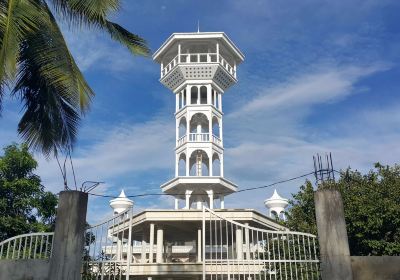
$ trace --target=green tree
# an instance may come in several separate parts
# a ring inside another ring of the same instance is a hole
[[[343,172],[337,182],[321,185],[320,188],[336,188],[341,192],[343,199],[345,217],[349,241],[350,250],[352,255],[400,255],[400,165],[394,165],[393,167],[380,165],[382,164],[376,163],[374,169],[366,174],[351,170],[350,168]],[[291,206],[287,214],[287,226],[294,230],[308,232],[316,234],[315,210],[313,197],[314,191],[310,182],[305,183],[297,194],[293,194],[293,200],[289,201]]]
[[[4,155],[0,157],[0,241],[17,235],[31,232],[52,231],[55,222],[56,206],[58,201],[57,196],[50,192],[46,192],[41,184],[40,177],[33,173],[37,167],[37,163],[30,153],[26,145],[18,146],[14,144],[4,148]]]
[[[58,150],[70,151],[76,139],[78,125],[82,116],[88,110],[90,101],[94,94],[76,64],[67,46],[59,27],[59,20],[72,28],[78,29],[84,26],[94,30],[100,30],[109,33],[111,38],[127,47],[132,54],[141,55],[149,55],[149,50],[145,41],[137,35],[131,33],[116,23],[109,20],[110,15],[118,11],[121,5],[120,0],[0,0],[0,112],[4,93],[10,93],[18,98],[24,105],[23,115],[18,125],[18,131],[28,146],[40,151],[46,155],[57,154]]]

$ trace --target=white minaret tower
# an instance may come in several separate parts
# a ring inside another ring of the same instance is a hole
[[[123,189],[117,198],[110,200],[110,207],[114,209],[113,210],[114,215],[118,215],[124,211],[129,209],[129,208],[133,207],[133,201],[126,197],[126,196]]]
[[[176,119],[175,178],[161,186],[163,192],[173,195],[175,199],[175,209],[179,209],[179,200],[185,200],[185,209],[190,209],[193,202],[197,209],[201,209],[203,203],[207,203],[209,208],[214,208],[214,199],[220,199],[220,208],[224,208],[224,196],[237,191],[237,186],[224,178],[222,107],[222,94],[231,86],[237,82],[236,66],[244,60],[244,56],[228,37],[222,32],[197,32],[195,33],[173,33],[154,54],[153,59],[161,65],[161,77],[160,82],[172,91],[176,98]]]
[[[284,212],[285,209],[288,205],[288,199],[286,199],[280,196],[275,189],[273,195],[269,198],[264,201],[265,206],[269,209],[269,216],[272,218],[278,217],[284,219],[285,219]]]

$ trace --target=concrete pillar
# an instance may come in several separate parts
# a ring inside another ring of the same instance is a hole
[[[214,208],[213,201],[214,203],[214,195],[213,190],[208,190],[210,191],[206,191],[208,195],[209,199],[209,208],[212,209]]]
[[[224,196],[221,195],[220,198],[220,207],[221,209],[225,209],[224,200]]]
[[[236,253],[238,261],[243,259],[243,237],[242,230],[241,228],[237,228],[236,231]]]
[[[185,209],[190,209],[190,197],[193,191],[189,190],[186,190],[185,195]]]
[[[336,190],[327,189],[323,189],[315,192],[314,196],[317,226],[321,260],[321,272],[322,280],[332,280],[336,279],[347,280],[353,280],[352,273],[351,263],[346,226],[344,215],[344,211],[342,199],[340,192]]]
[[[59,196],[59,201],[56,220],[53,245],[53,253],[50,259],[49,279],[56,280],[76,280],[81,279],[81,273],[82,261],[85,238],[86,216],[87,210],[88,194],[80,191],[62,191]]]
[[[151,223],[150,225],[150,229],[149,244],[150,242],[149,247],[150,245],[149,252],[149,262],[152,263],[153,263],[153,255],[154,239],[154,223]]]
[[[158,263],[162,263],[163,261],[163,229],[159,228],[157,230],[157,241],[156,258],[156,262]]]
[[[141,263],[146,263],[146,249],[147,245],[145,239],[145,234],[143,231],[143,235],[141,245]]]
[[[247,223],[245,223],[245,253],[246,260],[250,260],[250,241],[249,228],[246,228],[250,225]]]
[[[197,262],[201,262],[202,260],[202,231],[199,227],[198,231],[197,242]]]
[[[179,199],[177,198],[175,198],[175,210],[178,210],[179,208]]]

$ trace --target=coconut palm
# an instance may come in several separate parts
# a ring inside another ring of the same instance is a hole
[[[110,14],[119,11],[121,0],[0,0],[0,111],[4,94],[10,94],[19,99],[23,105],[23,114],[18,126],[18,132],[31,148],[38,150],[49,156],[60,151],[71,150],[76,139],[78,126],[82,116],[87,112],[94,93],[86,81],[74,60],[60,30],[58,22],[65,22],[69,26],[78,30],[82,27],[103,31],[109,33],[111,38],[127,47],[132,54],[145,56],[149,54],[149,50],[144,40],[137,35],[131,33],[118,24],[108,20]]]

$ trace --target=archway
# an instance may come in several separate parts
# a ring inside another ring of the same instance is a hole
[[[190,176],[209,176],[209,160],[208,156],[206,152],[202,150],[195,150],[191,155],[189,160],[190,172]]]

